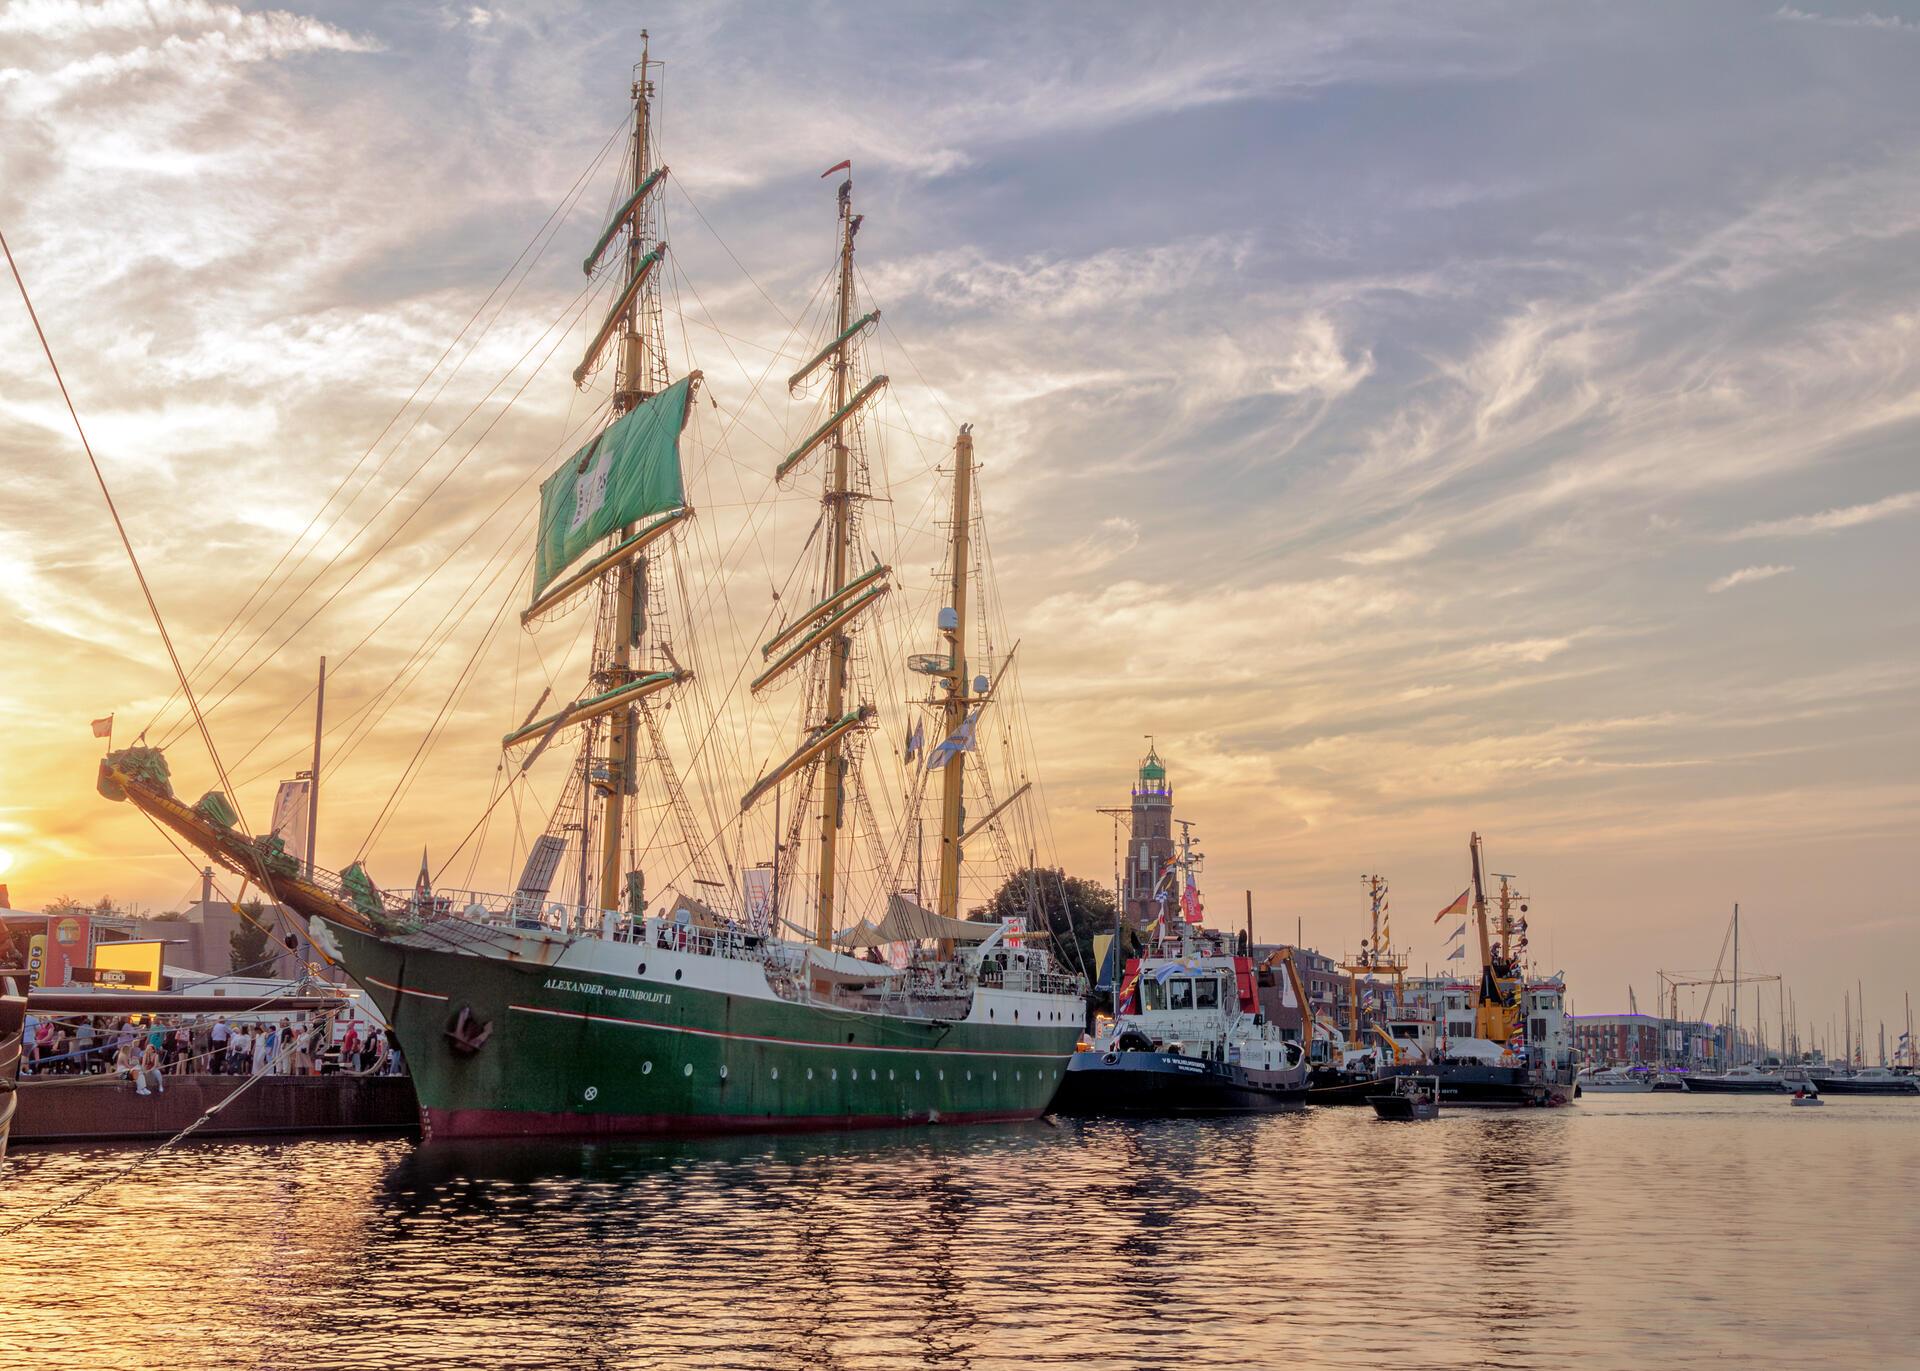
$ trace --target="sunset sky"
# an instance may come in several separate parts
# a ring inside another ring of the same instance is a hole
[[[1540,970],[1566,970],[1576,1013],[1649,1006],[1656,968],[1711,969],[1736,900],[1746,965],[1786,975],[1805,1021],[1825,1022],[1860,978],[1871,1021],[1899,1019],[1920,953],[1920,5],[1505,6],[331,5],[267,11],[198,0],[9,0],[0,13],[0,218],[178,645],[192,664],[370,449],[384,464],[326,552],[335,565],[244,660],[245,684],[196,678],[250,819],[300,760],[315,658],[341,658],[393,611],[328,689],[340,717],[376,696],[445,614],[458,634],[329,777],[320,860],[349,861],[531,551],[513,493],[570,449],[594,404],[568,378],[603,303],[574,304],[613,183],[604,163],[510,301],[482,303],[623,122],[644,22],[660,77],[673,270],[666,325],[676,372],[704,368],[702,546],[746,548],[724,595],[755,621],[806,532],[806,489],[766,528],[744,523],[807,417],[779,383],[805,348],[792,334],[831,257],[833,163],[851,157],[866,222],[859,248],[896,397],[882,416],[899,517],[918,530],[956,420],[974,423],[996,568],[1036,739],[1058,862],[1110,880],[1109,822],[1151,733],[1206,847],[1209,902],[1234,922],[1251,887],[1259,931],[1342,951],[1359,937],[1363,872],[1383,871],[1416,967],[1444,955],[1432,918],[1464,885],[1470,830],[1533,897]],[[176,907],[198,883],[138,814],[94,795],[92,718],[115,713],[120,743],[159,712],[173,678],[10,279],[0,294],[0,858],[16,907],[66,894]],[[409,884],[421,850],[452,851],[486,802],[501,733],[527,712],[555,650],[509,631],[481,655],[441,741],[368,852],[383,882]],[[383,428],[479,309],[493,324],[417,427]],[[213,785],[205,753],[185,739],[170,754],[182,791]]]

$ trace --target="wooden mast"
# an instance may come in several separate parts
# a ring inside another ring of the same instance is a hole
[[[838,832],[844,811],[845,761],[841,738],[833,738],[820,756],[823,778],[819,824],[819,852],[815,918],[815,942],[823,949],[831,944],[834,922]],[[826,496],[829,518],[826,589],[830,594],[845,584],[851,531],[850,452],[843,425],[835,425],[832,437],[833,459]],[[839,198],[840,257],[838,274],[836,335],[844,336],[850,325],[852,294],[852,258],[855,220],[851,210],[851,168]],[[827,647],[825,720],[829,725],[843,716],[850,641],[845,629],[836,629]],[[842,413],[848,402],[852,349],[842,346],[833,366],[833,413]]]
[[[603,909],[618,909],[623,904],[625,801],[633,782],[628,773],[633,761],[632,710],[626,707],[612,712],[609,722],[606,754],[607,774],[602,800],[598,906]],[[627,684],[633,677],[631,652],[638,638],[635,605],[636,576],[644,574],[637,557],[619,564],[606,591],[612,602],[611,623],[596,684],[601,691]],[[643,315],[645,291],[635,291],[621,325],[621,341],[612,404],[614,417],[626,414],[647,397],[650,378],[647,330]],[[649,174],[649,103],[652,87],[647,75],[650,57],[648,34],[642,30],[642,60],[631,90],[634,111],[629,192],[637,192]],[[641,218],[637,210],[627,229],[627,279],[637,272],[643,255]],[[631,525],[620,529],[620,540],[632,535]]]
[[[953,611],[952,628],[944,629],[950,648],[947,694],[943,712],[942,738],[952,738],[964,725],[969,710],[970,678],[966,656],[973,454],[970,425],[963,425],[956,438],[949,608]],[[953,750],[943,768],[941,839],[937,913],[946,918],[959,919],[960,875],[964,829],[964,773],[967,751]]]

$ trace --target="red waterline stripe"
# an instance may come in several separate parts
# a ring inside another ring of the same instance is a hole
[[[694,1136],[745,1133],[782,1133],[1022,1122],[1039,1118],[1041,1110],[942,1112],[935,1119],[922,1110],[905,1117],[893,1114],[780,1116],[774,1115],[607,1115],[501,1110],[427,1108],[423,1110],[426,1137],[434,1141],[522,1138],[593,1138],[619,1136]]]
[[[698,1036],[808,1048],[865,1052],[926,1054],[935,1053],[945,1056],[1055,1058],[1066,1059],[1071,1052],[1032,1052],[949,1049],[937,1047],[889,1047],[823,1042],[701,1029],[578,1012],[511,1004],[511,1010],[533,1014],[575,1019]]]

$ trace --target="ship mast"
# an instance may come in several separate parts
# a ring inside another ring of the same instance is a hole
[[[844,812],[845,762],[841,738],[834,736],[821,755],[823,781],[819,822],[819,849],[815,941],[822,949],[830,946],[833,934],[839,831]],[[846,585],[851,526],[850,451],[843,428],[836,423],[832,435],[832,460],[825,499],[828,509],[827,586],[831,589]],[[851,168],[839,196],[840,253],[837,276],[836,335],[844,339],[851,323],[853,242],[857,222],[851,211]],[[835,627],[827,646],[825,715],[829,724],[842,718],[851,644],[845,628]],[[840,416],[847,408],[852,359],[851,350],[842,347],[833,363],[833,413]]]
[[[970,425],[962,425],[956,440],[949,608],[953,611],[951,626],[941,625],[950,647],[942,737],[952,738],[962,729],[969,709],[970,676],[966,657],[973,455]],[[946,918],[959,919],[961,852],[964,823],[964,770],[967,752],[957,747],[947,758],[943,771],[940,865],[937,913]]]
[[[622,907],[625,870],[625,800],[634,787],[629,773],[634,761],[634,708],[615,709],[609,717],[606,751],[606,777],[601,806],[601,862],[598,880],[598,906],[604,910]],[[644,561],[637,557],[621,562],[603,592],[612,612],[602,614],[594,684],[600,692],[624,686],[635,678],[631,656],[641,634],[640,616],[636,614],[636,585],[644,586]],[[650,288],[633,293],[619,328],[621,335],[612,404],[615,419],[631,411],[651,394],[652,349],[648,326]],[[642,57],[631,88],[634,114],[628,194],[638,194],[650,171],[649,123],[652,82],[647,78],[651,52],[646,31],[642,31]],[[627,231],[627,277],[630,281],[640,269],[643,253],[642,216],[637,212]],[[621,541],[632,536],[634,528],[629,524],[620,530]]]

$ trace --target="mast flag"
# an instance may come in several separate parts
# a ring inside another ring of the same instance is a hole
[[[820,179],[824,179],[840,171],[845,170],[850,173],[851,165],[850,160],[843,160],[820,174]]]
[[[540,525],[533,592],[536,599],[569,565],[603,538],[640,520],[686,505],[678,442],[688,414],[691,377],[685,377],[623,416],[582,448],[541,485]]]
[[[944,766],[954,757],[963,752],[971,752],[976,750],[975,732],[980,711],[974,710],[955,731],[935,747],[929,755],[928,770],[936,770]]]
[[[1451,915],[1460,915],[1465,914],[1469,906],[1469,896],[1471,892],[1471,887],[1461,892],[1459,897],[1435,916],[1434,923],[1438,923]]]
[[[110,715],[90,722],[93,736],[100,738],[110,738],[112,734],[112,728],[114,715]]]

